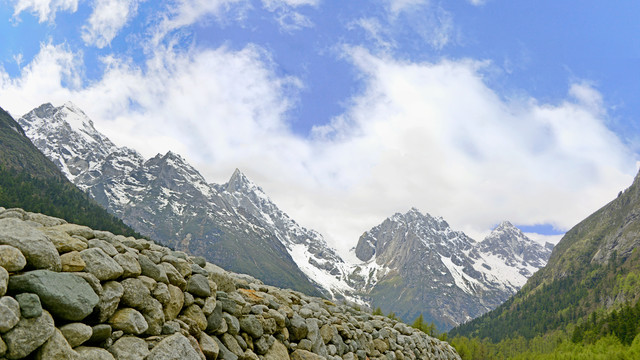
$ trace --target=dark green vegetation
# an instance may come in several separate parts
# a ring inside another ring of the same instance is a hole
[[[22,129],[8,113],[0,108],[0,206],[7,208],[19,207],[31,212],[41,213],[65,219],[69,222],[85,225],[92,228],[101,229],[128,236],[140,236],[120,220],[106,211],[75,186],[67,180],[57,167],[38,150],[25,135]]]
[[[616,359],[635,360],[640,359],[640,337],[635,338],[631,345],[624,345],[616,336],[606,335],[591,343],[587,342],[574,343],[570,340],[570,336],[564,331],[556,331],[542,336],[537,336],[528,340],[522,337],[509,338],[496,344],[487,340],[471,339],[464,337],[458,337],[448,340],[464,360],[510,359],[515,360],[564,360],[605,360]]]
[[[452,330],[448,335],[464,359],[505,358],[529,359],[566,358],[608,358],[635,359],[640,358],[640,253],[637,248],[640,243],[640,174],[632,185],[614,200],[581,222],[569,231],[555,248],[546,267],[534,274],[520,291],[497,309]]]

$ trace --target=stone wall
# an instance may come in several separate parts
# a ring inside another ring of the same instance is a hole
[[[0,359],[147,359],[151,360],[250,359],[360,359],[460,359],[452,347],[402,323],[293,291],[267,286],[250,276],[230,273],[197,257],[174,251],[143,239],[127,238],[69,223],[63,220],[21,210],[0,208]]]

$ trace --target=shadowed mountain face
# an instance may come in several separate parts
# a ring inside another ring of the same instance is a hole
[[[433,321],[439,329],[445,330],[478,316],[496,307],[518,290],[535,271],[544,265],[551,251],[529,239],[518,229],[506,221],[501,224],[481,242],[477,242],[462,232],[453,230],[444,219],[421,213],[415,208],[404,214],[396,214],[362,235],[355,250],[357,257],[364,262],[354,279],[369,295],[374,306],[379,306],[385,311],[393,311],[407,321],[413,321],[421,312],[427,321]]]
[[[62,180],[65,178],[58,168],[50,161],[34,146],[18,123],[12,118],[10,114],[0,108],[0,164],[6,169],[10,169],[16,171],[22,171],[35,177],[48,178],[54,178]]]
[[[553,250],[547,265],[531,277],[525,286],[502,306],[480,318],[453,330],[452,334],[471,336],[488,337],[495,341],[519,335],[529,338],[556,329],[564,328],[569,324],[575,324],[588,317],[597,310],[602,314],[618,308],[627,303],[634,304],[640,299],[640,285],[630,279],[635,278],[640,270],[640,256],[637,249],[640,244],[640,175],[638,175],[632,185],[612,201],[569,230]]]
[[[111,215],[79,189],[65,178],[62,172],[44,155],[34,146],[21,127],[7,112],[0,108],[0,206],[9,208],[18,207],[35,212],[45,212],[53,216],[59,217],[68,221],[95,227],[99,227],[117,234],[132,235],[138,234],[117,218]]]

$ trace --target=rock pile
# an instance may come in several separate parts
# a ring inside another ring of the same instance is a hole
[[[292,291],[268,286],[250,276],[229,273],[199,257],[192,257],[143,239],[127,238],[69,223],[63,220],[21,210],[0,208],[0,359],[144,359],[153,360],[248,359],[291,360],[306,359],[460,359],[452,347],[402,323]]]

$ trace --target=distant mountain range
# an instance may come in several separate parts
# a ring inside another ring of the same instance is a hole
[[[332,249],[318,232],[304,228],[277,207],[259,187],[237,169],[226,184],[208,184],[202,175],[180,156],[171,152],[146,159],[134,150],[117,146],[95,129],[91,120],[72,103],[58,107],[45,104],[33,110],[18,120],[28,137],[72,181],[112,213],[141,233],[174,248],[204,256],[210,261],[235,272],[247,273],[275,286],[288,287],[314,295],[321,294],[335,299],[352,301],[395,312],[408,322],[421,313],[441,329],[448,329],[496,307],[521,287],[529,276],[546,263],[551,250],[530,240],[509,222],[501,223],[483,242],[477,242],[461,232],[452,230],[444,220],[412,209],[405,214],[397,214],[363,234],[353,251],[361,262],[348,264]]]

